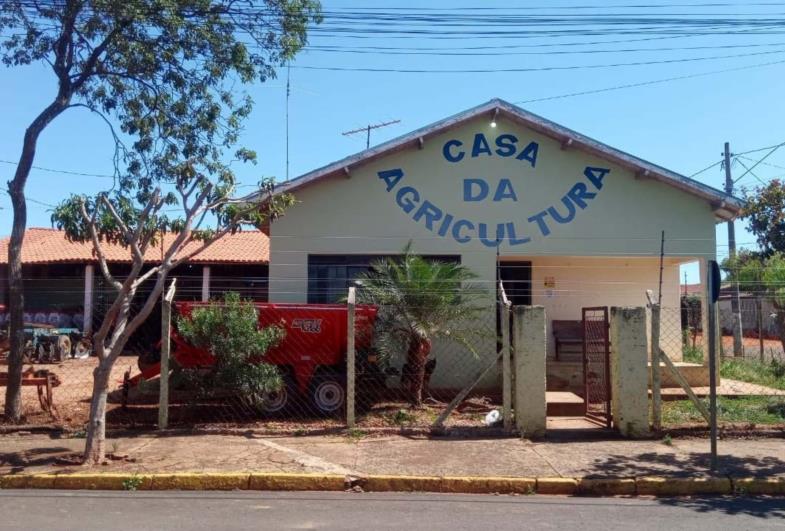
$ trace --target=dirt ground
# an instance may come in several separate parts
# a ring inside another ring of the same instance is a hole
[[[338,430],[346,426],[342,418],[324,418],[313,414],[306,403],[296,404],[285,417],[273,418],[263,416],[248,403],[238,398],[226,398],[214,400],[196,400],[193,395],[172,390],[170,394],[170,427],[185,427],[245,428],[279,433],[322,432],[326,430]],[[56,413],[54,417],[40,408],[36,387],[22,387],[24,423],[32,425],[51,425],[80,430],[87,421],[92,388],[93,372],[98,360],[92,357],[83,360],[69,359],[59,363],[29,365],[36,370],[48,370],[56,375],[62,384],[52,390]],[[111,379],[112,385],[107,413],[107,423],[109,427],[155,428],[158,418],[158,393],[156,380],[145,383],[138,389],[131,390],[127,408],[122,408],[122,385],[124,372],[129,371],[132,377],[138,373],[135,356],[120,357],[113,370]],[[446,405],[447,401],[428,400],[421,409],[410,410],[405,401],[394,399],[375,401],[371,411],[358,416],[358,429],[423,427],[430,426]],[[484,418],[489,411],[500,408],[499,404],[487,397],[475,396],[460,405],[446,423],[447,427],[455,426],[484,427]],[[0,393],[0,409],[4,401],[4,393]]]
[[[31,367],[35,370],[48,370],[57,376],[61,384],[53,389],[53,399],[56,411],[55,417],[46,412],[42,411],[38,398],[36,386],[25,386],[22,390],[23,412],[26,424],[53,424],[69,426],[83,426],[88,416],[93,378],[93,371],[97,364],[97,358],[91,357],[86,359],[68,359],[62,362],[46,364],[32,364],[24,366],[26,370]],[[136,357],[121,357],[113,369],[111,377],[112,384],[119,387],[122,383],[124,372],[130,369],[136,371]],[[4,407],[5,395],[5,388],[0,394],[0,408]],[[116,407],[120,404],[110,404],[110,410]]]

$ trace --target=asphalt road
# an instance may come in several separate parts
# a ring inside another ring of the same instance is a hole
[[[360,493],[221,492],[114,492],[10,490],[0,492],[0,530],[77,529],[81,531],[116,529],[139,531],[150,529],[180,530],[269,529],[420,529],[435,530],[516,529],[619,529],[640,531],[647,529],[735,529],[785,529],[785,498],[699,498],[685,499],[601,498],[571,498],[567,497]]]

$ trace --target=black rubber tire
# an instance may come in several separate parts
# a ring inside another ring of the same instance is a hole
[[[309,393],[311,406],[316,414],[326,416],[337,416],[344,412],[346,404],[346,383],[345,376],[331,371],[322,371],[314,376],[310,386],[310,391]]]
[[[140,371],[144,371],[150,367],[160,362],[160,351],[156,348],[154,348],[149,350],[141,352],[138,356],[137,364]]]
[[[293,403],[297,402],[297,398],[298,392],[297,387],[292,377],[288,374],[282,376],[283,383],[280,391],[273,394],[269,401],[266,400],[260,407],[262,414],[268,417],[276,418],[284,415],[291,410]]]

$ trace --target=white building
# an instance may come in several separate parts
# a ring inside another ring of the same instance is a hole
[[[641,306],[646,304],[646,289],[659,293],[661,233],[665,232],[665,253],[662,288],[662,306],[673,314],[663,319],[663,347],[676,361],[682,358],[678,315],[680,263],[700,261],[703,275],[706,261],[715,257],[715,224],[738,215],[740,202],[718,190],[611,147],[503,101],[496,99],[291,180],[280,188],[293,193],[299,203],[271,225],[269,293],[270,301],[323,302],[345,295],[351,276],[364,269],[375,255],[396,255],[411,240],[417,253],[458,259],[474,271],[492,291],[499,274],[515,304],[544,305],[548,320],[579,320],[582,306]]]

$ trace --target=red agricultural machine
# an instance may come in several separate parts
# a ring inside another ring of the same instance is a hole
[[[278,367],[284,382],[282,389],[268,397],[263,407],[267,414],[278,414],[285,411],[294,403],[307,404],[320,414],[335,414],[344,408],[346,394],[347,306],[335,304],[307,304],[255,303],[261,327],[280,326],[285,330],[284,340],[265,354],[263,360]],[[378,356],[372,351],[373,331],[378,308],[368,305],[357,305],[355,316],[356,375],[358,407],[371,401],[372,391],[385,388],[386,375],[378,366]],[[209,352],[188,344],[173,327],[171,337],[171,355],[180,367],[188,369],[209,368],[216,360]],[[127,385],[133,386],[143,379],[151,379],[160,374],[160,347],[139,356],[140,374],[126,381]],[[186,318],[194,308],[204,307],[207,303],[175,303],[176,311]]]

